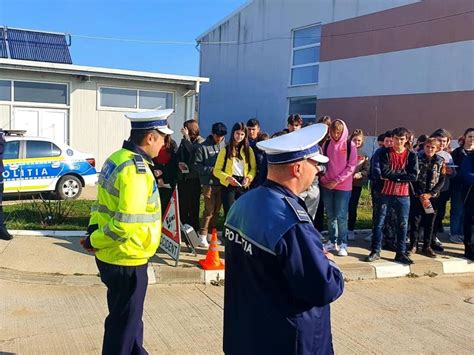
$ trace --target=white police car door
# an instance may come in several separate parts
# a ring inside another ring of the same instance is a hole
[[[21,191],[21,174],[22,166],[19,160],[20,156],[21,141],[17,140],[13,140],[5,143],[3,158],[4,166],[3,179],[4,177],[4,190],[6,193],[11,192],[17,192]]]
[[[22,164],[22,184],[21,188],[23,192],[32,191],[54,191],[59,175],[60,177],[63,166],[62,162],[64,159],[61,155],[61,150],[53,143],[49,141],[37,140],[32,139],[25,141],[25,157]]]

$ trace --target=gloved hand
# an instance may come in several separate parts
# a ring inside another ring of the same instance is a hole
[[[90,235],[87,235],[86,238],[81,238],[80,241],[81,246],[88,252],[90,253],[94,253],[98,250],[91,245],[90,239]]]

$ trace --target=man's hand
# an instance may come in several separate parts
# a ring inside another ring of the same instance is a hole
[[[80,240],[80,244],[87,252],[91,253],[95,253],[98,249],[93,248],[90,242],[90,236],[85,237],[87,238],[81,238]]]
[[[163,173],[161,170],[157,169],[153,171],[153,172],[155,176],[156,177],[160,177]]]

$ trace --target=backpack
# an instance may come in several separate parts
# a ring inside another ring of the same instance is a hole
[[[351,142],[352,144],[351,140],[347,140],[346,142],[347,146],[346,150],[347,154],[346,158],[348,162],[350,157],[352,147]],[[328,146],[329,146],[330,140],[329,138],[326,142],[324,142],[322,149],[324,154],[326,155]]]

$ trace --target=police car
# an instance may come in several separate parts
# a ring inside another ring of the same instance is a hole
[[[5,144],[3,156],[4,168],[3,176],[4,180],[4,194],[12,194],[38,192],[55,192],[60,199],[75,199],[79,197],[85,185],[95,185],[97,181],[97,173],[95,167],[95,160],[91,155],[82,153],[65,144],[61,144],[46,138],[24,136],[25,131],[19,131],[5,130]]]

